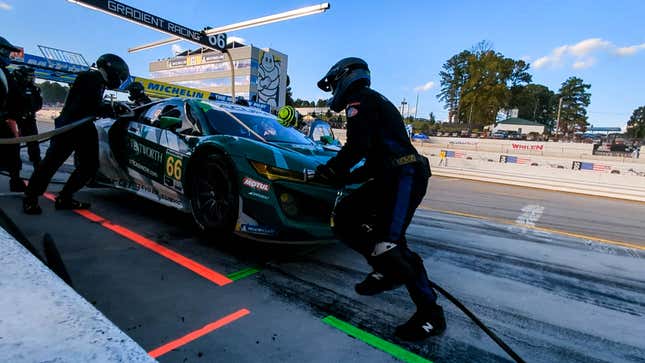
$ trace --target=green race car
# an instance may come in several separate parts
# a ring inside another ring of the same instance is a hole
[[[258,240],[285,243],[305,243],[330,241],[334,239],[330,226],[330,216],[338,190],[326,185],[305,182],[304,170],[314,169],[337,153],[313,142],[294,129],[282,126],[273,115],[250,107],[199,99],[172,98],[149,104],[136,109],[130,115],[116,119],[103,119],[96,122],[99,138],[100,167],[96,179],[99,183],[134,193],[163,205],[191,213],[199,228],[215,238],[234,233]]]

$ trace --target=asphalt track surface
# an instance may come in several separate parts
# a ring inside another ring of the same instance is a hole
[[[53,203],[43,198],[44,215],[27,217],[20,212],[20,195],[5,193],[0,198],[0,206],[37,246],[45,231],[54,237],[77,291],[161,362],[388,362],[397,359],[321,321],[331,315],[433,362],[496,362],[509,360],[503,351],[444,298],[439,298],[446,311],[448,328],[443,336],[416,343],[401,342],[392,336],[393,329],[415,311],[403,288],[374,297],[356,296],[352,288],[370,269],[360,256],[341,245],[299,246],[264,245],[245,240],[197,235],[189,216],[122,192],[105,189],[85,189],[78,196],[93,202],[92,215],[53,210]],[[452,179],[433,177],[428,195],[407,233],[411,247],[422,255],[432,279],[459,298],[528,362],[645,362],[645,240],[641,231],[645,216],[644,204]],[[164,250],[201,264],[204,270],[172,261]],[[236,281],[226,282],[226,277],[242,277],[250,267],[259,271]],[[0,176],[0,192],[6,193],[8,179]]]

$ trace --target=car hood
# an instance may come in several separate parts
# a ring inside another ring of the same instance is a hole
[[[262,142],[239,137],[219,135],[215,136],[209,136],[202,139],[197,146],[198,148],[206,144],[215,144],[233,156],[261,162],[281,168],[300,171],[304,169],[315,169],[318,165],[326,163],[329,159],[337,154],[337,151],[328,150],[320,145],[297,144],[277,142]]]

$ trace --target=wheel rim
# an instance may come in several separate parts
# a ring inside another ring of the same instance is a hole
[[[196,207],[194,212],[202,222],[206,228],[213,227],[220,227],[224,225],[229,217],[231,209],[233,206],[232,195],[230,185],[224,170],[215,162],[207,162],[202,172],[197,175],[195,189],[195,197]]]

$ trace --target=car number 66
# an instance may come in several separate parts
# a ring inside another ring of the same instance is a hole
[[[166,174],[176,180],[181,180],[182,174],[182,159],[173,157],[174,156],[168,156],[168,157],[166,161]]]

